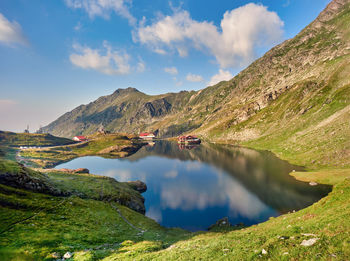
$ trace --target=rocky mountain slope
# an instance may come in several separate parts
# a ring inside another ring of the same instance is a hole
[[[270,149],[286,158],[291,154],[295,155],[295,163],[306,165],[311,162],[319,166],[326,166],[340,162],[345,166],[350,166],[350,133],[349,129],[350,109],[350,0],[334,0],[328,6],[315,20],[294,38],[286,41],[272,49],[231,80],[198,91],[174,93],[155,96],[150,96],[131,88],[117,91],[111,95],[102,97],[87,105],[81,105],[42,129],[58,136],[72,136],[78,134],[86,134],[96,131],[102,123],[107,130],[128,132],[153,131],[158,130],[160,136],[171,136],[190,131],[195,132],[212,141],[243,143],[254,147]]]

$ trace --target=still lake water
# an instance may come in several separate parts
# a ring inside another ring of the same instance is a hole
[[[332,188],[321,185],[311,186],[307,183],[299,182],[287,174],[293,170],[301,169],[279,159],[271,153],[225,145],[203,144],[190,148],[179,147],[177,143],[165,141],[157,141],[154,146],[145,146],[136,153],[129,157],[121,159],[107,159],[99,157],[82,157],[60,165],[55,168],[69,168],[74,169],[83,167],[89,169],[91,173],[112,177],[119,181],[141,180],[147,184],[148,189],[143,195],[145,199],[146,215],[166,227],[180,227],[191,231],[204,230],[221,218],[228,217],[232,224],[242,223],[249,225],[265,221],[270,217],[307,207],[326,195]]]

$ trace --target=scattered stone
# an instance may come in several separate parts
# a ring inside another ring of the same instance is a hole
[[[57,259],[61,258],[61,255],[59,253],[55,252],[51,254],[51,256],[52,258]]]
[[[303,240],[301,244],[303,246],[311,246],[315,244],[318,239],[319,238],[314,238],[307,240]]]
[[[292,225],[288,225],[287,228],[290,228],[291,226]]]
[[[300,235],[307,236],[314,236],[314,237],[317,235],[310,233],[303,233]]]
[[[288,255],[289,253],[288,252],[284,252],[283,255]]]
[[[310,182],[309,185],[311,186],[315,186],[319,184],[315,182],[314,182]]]
[[[63,257],[64,259],[68,259],[72,257],[74,255],[70,252],[66,252]]]
[[[264,249],[263,248],[261,253],[264,255],[267,255],[267,251]]]
[[[279,239],[285,240],[291,238],[288,236],[280,236]]]

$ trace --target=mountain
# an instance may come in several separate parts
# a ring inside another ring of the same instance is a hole
[[[237,143],[263,149],[267,148],[281,156],[301,165],[307,165],[311,163],[320,167],[333,165],[350,166],[350,76],[350,0],[333,0],[316,19],[295,37],[273,48],[232,79],[199,91],[172,93],[154,96],[147,95],[132,88],[120,89],[108,96],[101,97],[88,105],[82,105],[43,128],[43,131],[56,135],[70,137],[74,135],[91,133],[97,130],[101,124],[108,130],[125,132],[158,131],[160,136],[167,137],[186,132],[194,132],[211,141]]]
[[[153,129],[154,124],[183,110],[188,103],[191,96],[196,92],[188,92],[184,91],[179,93],[170,93],[162,95],[152,96],[143,93],[134,88],[130,87],[126,89],[118,89],[111,95],[100,97],[97,100],[86,105],[81,105],[70,112],[65,114],[47,126],[41,129],[44,132],[48,132],[60,136],[71,137],[80,134],[90,134],[97,131],[101,125],[107,130],[114,132],[133,132],[137,133],[144,130]]]

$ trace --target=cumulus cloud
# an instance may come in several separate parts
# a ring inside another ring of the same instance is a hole
[[[105,18],[109,18],[110,12],[113,11],[119,15],[127,19],[130,25],[136,25],[136,18],[132,16],[129,10],[129,7],[131,3],[131,0],[65,0],[68,7],[75,9],[84,9],[88,14],[92,18],[96,16],[100,16]]]
[[[103,46],[103,50],[96,49],[92,49],[88,47],[83,47],[77,44],[73,45],[74,50],[77,52],[70,55],[70,61],[76,66],[85,69],[90,69],[98,71],[104,74],[111,75],[121,75],[130,73],[129,56],[125,52],[121,52],[113,50],[108,44],[109,43],[104,42]]]
[[[22,32],[22,30],[20,24],[15,21],[11,22],[3,15],[0,12],[0,42],[10,45],[13,44],[18,44],[27,45],[28,43]]]
[[[144,72],[146,68],[146,66],[144,62],[143,61],[139,61],[137,65],[137,71],[140,72]]]
[[[157,21],[150,25],[145,25],[145,21],[142,21],[139,26],[133,33],[133,39],[148,46],[156,52],[160,50],[165,53],[165,49],[178,52],[180,56],[186,56],[190,48],[194,48],[214,55],[217,61],[222,68],[242,66],[252,61],[256,56],[255,50],[260,47],[265,47],[273,45],[281,40],[283,33],[283,22],[275,12],[268,11],[266,6],[251,3],[230,11],[225,12],[219,28],[211,22],[204,21],[200,22],[192,19],[187,11],[180,10],[176,10],[173,15],[162,17]]]
[[[178,71],[176,67],[166,67],[168,68],[164,68],[164,70],[165,72],[173,75],[177,75],[178,73]]]
[[[222,81],[227,81],[233,78],[233,75],[228,71],[222,70],[224,69],[219,69],[219,72],[213,76],[211,78],[208,84],[210,86],[214,85]]]
[[[77,26],[74,26],[74,30],[76,31],[80,31],[82,27],[82,25],[80,21],[75,25]]]
[[[203,81],[203,80],[202,76],[189,73],[188,75],[187,73],[186,79],[187,81],[194,82],[199,82]]]
[[[14,106],[18,104],[18,102],[14,100],[8,99],[0,99],[0,111],[4,111],[9,112],[6,110],[9,110],[13,108]]]

